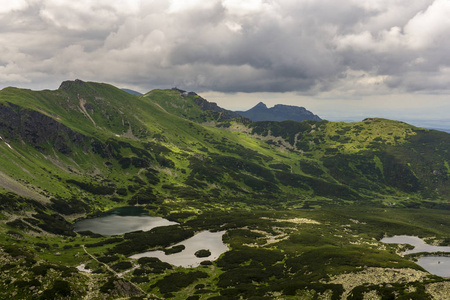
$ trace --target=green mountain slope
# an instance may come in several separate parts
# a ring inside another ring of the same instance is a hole
[[[110,201],[136,203],[160,201],[167,199],[211,201],[224,203],[236,201],[285,204],[284,199],[304,204],[305,200],[332,201],[370,201],[374,199],[385,199],[390,202],[401,201],[407,198],[414,200],[446,201],[449,197],[449,134],[417,128],[404,123],[381,119],[368,119],[358,123],[313,122],[250,122],[240,119],[233,119],[225,110],[221,112],[202,108],[195,101],[197,94],[182,95],[179,90],[154,90],[139,98],[107,84],[89,83],[78,81],[64,82],[58,90],[38,92],[13,88],[3,89],[0,94],[0,133],[2,188],[24,195],[34,194],[34,198],[91,199],[97,208],[103,208]]]
[[[224,109],[220,107],[215,103],[210,102],[193,92],[187,92],[173,87],[171,90],[154,90],[149,92],[144,95],[145,98],[149,98],[153,102],[168,112],[196,122],[201,122],[222,121],[232,119],[243,119],[241,115],[235,112]]]
[[[429,274],[413,262],[414,256],[398,256],[403,246],[385,245],[378,240],[385,235],[406,234],[428,237],[428,242],[449,246],[450,222],[449,218],[450,134],[418,128],[401,122],[382,119],[369,119],[356,123],[341,123],[322,121],[250,122],[212,104],[195,94],[173,89],[152,91],[141,96],[129,94],[111,85],[77,80],[64,82],[57,91],[34,91],[12,88],[0,90],[0,297],[16,299],[210,299],[308,299],[312,298],[359,299],[380,295],[386,298],[444,299],[450,289],[450,281]],[[95,216],[109,208],[138,204],[153,213],[180,224],[104,238],[91,232],[74,232],[72,225],[76,219]],[[227,231],[222,240],[231,248],[217,260],[192,268],[174,267],[155,259],[131,260],[128,255],[149,250],[173,251],[177,242],[204,230]]]

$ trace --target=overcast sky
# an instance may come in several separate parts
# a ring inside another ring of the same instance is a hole
[[[0,0],[0,88],[12,86],[36,89],[56,89],[62,81],[70,79],[104,82],[145,92],[155,88],[177,87],[196,92],[226,108],[246,110],[262,100],[269,106],[280,103],[304,106],[323,118],[333,120],[356,120],[375,116],[406,120],[433,120],[450,124],[450,0],[180,0],[170,1],[154,0]]]

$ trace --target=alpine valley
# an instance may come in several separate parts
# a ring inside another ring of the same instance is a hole
[[[153,90],[143,95],[133,94],[107,84],[77,80],[63,82],[58,90],[33,91],[9,87],[0,92],[0,299],[338,299],[447,299],[450,294],[450,280],[430,273],[414,262],[424,253],[401,255],[409,246],[379,242],[384,236],[409,235],[423,237],[428,244],[450,246],[450,134],[416,127],[401,122],[384,119],[366,119],[358,123],[331,122],[323,120],[253,122],[237,113],[219,107],[196,94],[177,89]],[[140,230],[112,236],[104,236],[91,231],[74,232],[74,224],[79,220],[98,217],[109,209],[137,205],[153,216],[162,217],[175,223],[145,231]],[[184,247],[175,245],[203,231],[224,232],[222,239],[229,249],[216,260],[208,260],[209,250],[206,245],[201,255],[206,259],[198,266],[189,268],[172,265],[155,258],[131,259],[132,255],[152,250],[163,250],[167,254],[183,251]]]

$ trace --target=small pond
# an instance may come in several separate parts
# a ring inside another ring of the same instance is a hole
[[[403,255],[422,252],[450,252],[450,246],[437,246],[426,244],[425,241],[418,237],[414,236],[401,235],[397,235],[392,237],[384,237],[380,242],[387,243],[404,244],[408,244],[414,246],[414,248],[410,250],[404,251]]]
[[[150,216],[142,207],[121,207],[109,211],[96,218],[82,220],[74,224],[74,231],[90,231],[106,236],[118,235],[139,230],[146,231],[150,230],[155,227],[173,225],[178,223],[167,220],[161,217]]]
[[[443,277],[450,277],[450,257],[438,256],[425,256],[418,259],[417,263],[421,266],[426,270],[432,274]]]
[[[225,232],[226,231],[216,232],[203,231],[186,240],[173,246],[184,245],[185,249],[178,253],[166,255],[163,251],[151,251],[134,255],[130,258],[137,259],[144,257],[155,257],[164,262],[166,262],[176,266],[187,267],[196,267],[203,261],[208,260],[213,261],[217,259],[220,255],[228,250],[228,246],[222,242],[222,237]],[[206,249],[210,251],[211,255],[207,257],[199,258],[194,255],[196,251]]]
[[[437,252],[446,252],[450,253],[450,246],[435,246],[427,244],[421,238],[413,236],[401,235],[396,236],[381,238],[381,242],[385,243],[404,244],[409,244],[415,247],[402,253],[404,255],[415,253],[424,252],[430,253]],[[432,274],[444,277],[450,277],[450,257],[442,256],[424,256],[418,259],[417,264],[419,265]]]

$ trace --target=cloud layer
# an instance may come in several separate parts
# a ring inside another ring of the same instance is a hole
[[[78,78],[85,80],[104,81],[145,91],[152,88],[177,86],[196,91],[243,92],[296,92],[306,95],[320,95],[332,97],[344,97],[403,92],[438,93],[445,94],[450,92],[450,16],[450,1],[446,0],[215,0],[204,1],[198,0],[149,1],[145,0],[77,0],[16,0],[0,5],[0,87],[11,85],[34,88],[55,87],[63,80]]]

